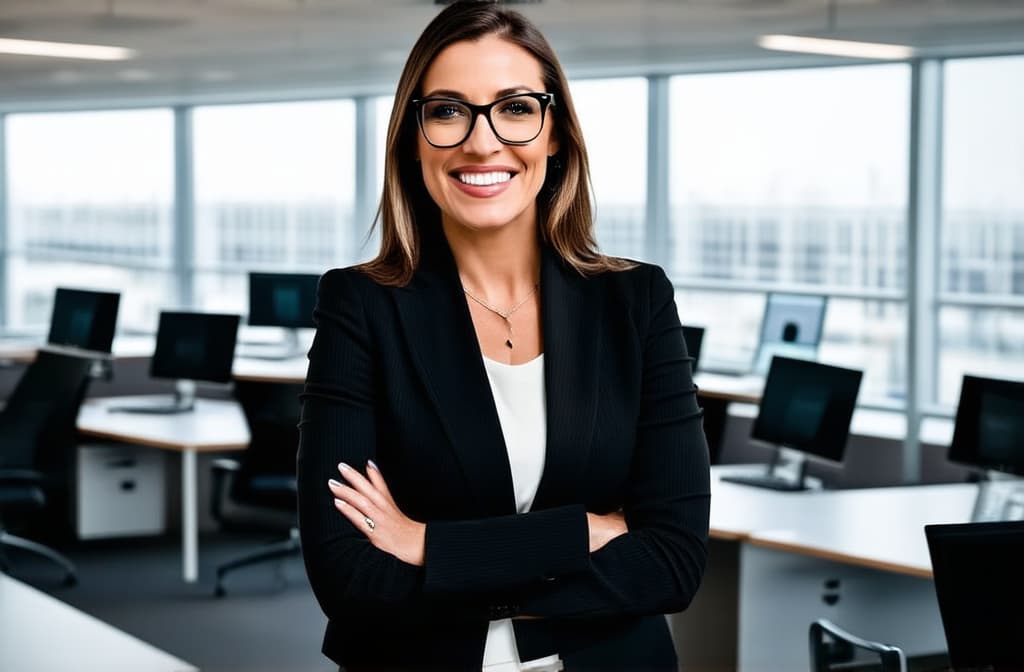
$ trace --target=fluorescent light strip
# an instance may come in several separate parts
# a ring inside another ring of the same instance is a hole
[[[915,52],[912,47],[901,45],[819,38],[806,37],[792,35],[774,34],[758,37],[758,45],[763,48],[774,50],[882,60],[901,60],[911,58]]]
[[[127,48],[108,46],[68,43],[24,40],[0,38],[0,53],[62,58],[115,61],[131,59],[136,55],[135,51]]]

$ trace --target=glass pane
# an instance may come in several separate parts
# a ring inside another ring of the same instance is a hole
[[[873,66],[678,76],[670,82],[670,228],[669,272],[673,277],[797,285],[806,288],[905,289],[905,247],[909,89],[909,68],[904,65]]]
[[[758,342],[760,326],[765,301],[763,293],[703,291],[677,287],[675,298],[680,319],[682,325],[703,327],[705,331],[701,347],[699,370],[729,370],[746,371],[753,363]]]
[[[224,305],[223,288],[224,275],[244,276],[249,270],[321,272],[332,267],[354,263],[365,228],[354,223],[355,179],[355,110],[353,101],[314,102],[226,106],[196,108],[194,115],[195,171],[195,218],[196,304],[203,309]],[[236,300],[245,302],[244,291]]]
[[[962,307],[946,306],[939,311],[940,337],[940,357],[937,400],[940,405],[955,406],[958,401],[962,378],[965,373],[1001,379],[1024,380],[1024,310],[977,307]]]
[[[14,329],[44,329],[49,320],[54,288],[60,286],[118,290],[122,295],[118,325],[121,330],[154,330],[157,306],[175,303],[173,283],[169,281],[173,258],[173,115],[168,109],[13,115],[7,118],[9,196],[9,260],[6,325]]]
[[[607,254],[638,259],[645,259],[645,232],[647,164],[647,81],[641,77],[624,79],[582,80],[571,82],[571,92],[588,151],[596,206],[596,235],[601,251]]]
[[[956,60],[946,63],[944,149],[943,219],[940,288],[947,293],[984,295],[988,297],[1024,296],[1024,124],[1024,57]]]

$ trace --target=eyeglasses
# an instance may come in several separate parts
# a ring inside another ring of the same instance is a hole
[[[426,141],[435,148],[444,149],[455,147],[463,143],[471,133],[478,115],[484,115],[498,140],[507,145],[526,145],[539,136],[543,127],[547,108],[554,105],[554,93],[527,92],[504,96],[486,105],[476,105],[456,98],[440,97],[430,97],[410,101],[416,111],[417,122]]]

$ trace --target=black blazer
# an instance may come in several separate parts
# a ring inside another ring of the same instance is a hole
[[[415,278],[403,288],[380,286],[356,269],[333,269],[321,278],[315,317],[317,325],[304,392],[298,458],[299,516],[305,564],[315,594],[328,619],[323,653],[349,670],[376,669],[480,670],[489,619],[534,616],[513,621],[522,660],[560,653],[568,671],[587,669],[632,670],[675,669],[675,655],[663,614],[685,610],[698,588],[706,561],[710,493],[708,455],[672,287],[661,268],[649,265],[585,278],[544,249],[540,285],[547,421],[546,463],[531,513],[517,514],[506,448],[471,319],[447,243],[427,240]],[[340,460],[363,470],[368,457],[376,461],[403,513],[427,524],[424,567],[411,566],[377,549],[334,508],[327,484]],[[623,509],[630,532],[589,554],[586,512],[606,513]]]

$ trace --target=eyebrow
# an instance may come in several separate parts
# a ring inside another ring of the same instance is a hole
[[[467,100],[467,96],[463,93],[455,90],[445,89],[435,89],[423,96],[424,98],[433,97],[440,97],[455,98],[461,100]],[[520,85],[500,90],[496,94],[495,99],[501,98],[508,95],[526,92],[533,92],[533,88],[524,85]]]

